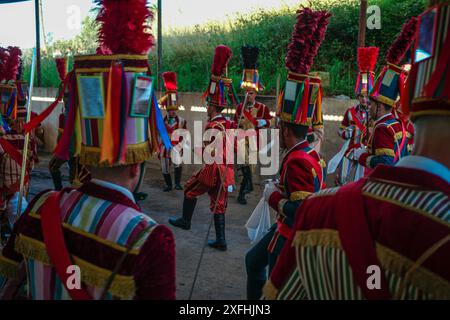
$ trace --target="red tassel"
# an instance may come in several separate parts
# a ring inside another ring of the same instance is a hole
[[[6,140],[0,137],[0,144],[6,153],[20,166],[22,166],[22,162],[23,158],[20,152],[12,145]]]
[[[306,79],[304,82],[304,89],[302,97],[301,106],[300,105],[301,111],[301,123],[307,123],[309,104],[309,94],[310,88],[309,83],[309,79]]]
[[[58,58],[55,58],[55,61],[60,81],[62,81],[66,78],[67,74],[67,69],[68,67],[67,62],[68,62],[66,57],[62,57]]]
[[[29,122],[25,124],[24,125],[24,129],[25,133],[28,133],[39,126],[52,112],[56,107],[63,97],[65,91],[70,78],[71,73],[69,73],[66,77],[66,78],[63,82],[63,90],[60,91],[58,96],[55,101],[46,108],[42,113],[35,117]]]

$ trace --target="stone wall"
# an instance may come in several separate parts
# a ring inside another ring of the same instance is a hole
[[[324,98],[323,102],[323,106],[325,117],[324,125],[325,129],[325,142],[322,149],[323,156],[328,161],[339,149],[342,144],[342,140],[337,134],[340,121],[337,116],[342,116],[347,108],[357,102],[354,100],[348,100],[333,98]],[[179,111],[179,115],[186,119],[188,128],[193,128],[193,123],[197,120],[206,121],[206,112],[196,111],[191,110],[191,106],[204,106],[201,97],[201,93],[180,93],[179,98],[182,104],[184,110]],[[59,115],[64,104],[60,103],[52,114],[44,121],[43,125],[45,132],[45,144],[42,148],[49,153],[54,149],[56,142]],[[52,101],[41,101],[47,99],[49,100],[57,95],[57,89],[51,88],[35,88],[32,110],[39,113],[49,105]],[[273,111],[275,111],[275,96],[258,96],[258,101],[264,103]],[[151,161],[150,166],[159,166],[157,159]],[[198,166],[190,166],[194,169]],[[187,172],[192,171],[189,168]]]

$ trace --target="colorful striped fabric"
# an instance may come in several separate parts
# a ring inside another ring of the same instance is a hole
[[[151,218],[132,208],[124,205],[115,203],[84,194],[77,190],[73,190],[63,194],[61,201],[61,211],[64,230],[69,230],[76,235],[93,240],[96,246],[114,249],[123,252],[143,229],[149,227],[144,236],[134,245],[130,254],[137,255],[141,247],[157,224]],[[28,255],[22,250],[26,263],[29,282],[28,286],[29,294],[32,299],[42,300],[53,299],[61,300],[70,298],[64,286],[60,281],[53,267],[44,259],[39,259],[33,254]],[[84,273],[91,273],[91,277],[101,279],[101,274],[107,273],[106,279],[111,270],[98,267],[98,257],[87,258],[84,248],[85,256],[81,259],[80,257],[74,258],[76,264],[80,266],[83,281],[87,286],[88,293],[95,299],[99,299],[104,286],[94,285],[83,278]],[[30,212],[32,218],[39,219],[39,210],[46,200],[50,193],[46,193],[35,202]],[[133,299],[134,292],[130,292],[126,295],[116,294],[109,292],[106,298],[113,299],[117,298],[128,299]],[[20,236],[24,242],[38,242],[37,248],[45,251],[44,244],[36,240]],[[115,277],[123,283],[130,283],[132,276],[119,275]],[[16,249],[21,252],[20,246],[16,240]],[[83,269],[86,264],[91,270]],[[94,282],[99,280],[94,278]]]

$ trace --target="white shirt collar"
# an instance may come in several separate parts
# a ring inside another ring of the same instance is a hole
[[[391,115],[391,113],[388,113],[380,117],[375,121],[378,122],[383,119]]]
[[[437,176],[444,180],[450,184],[450,170],[444,165],[432,159],[426,157],[414,155],[410,155],[400,159],[396,166],[408,168],[417,169]]]
[[[222,114],[219,114],[217,115],[212,118],[211,117],[211,121],[212,121],[220,117],[222,117]]]
[[[136,203],[133,195],[129,190],[123,187],[113,183],[106,181],[98,179],[91,179],[92,184],[93,183],[109,189],[112,189],[116,191],[120,192],[126,196],[135,203]]]

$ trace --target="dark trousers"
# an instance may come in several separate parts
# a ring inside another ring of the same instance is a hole
[[[245,259],[247,278],[247,300],[257,300],[261,298],[262,294],[262,289],[266,282],[267,278],[275,264],[277,256],[269,253],[268,248],[269,244],[273,237],[276,229],[276,223],[270,229],[270,231],[255,245],[247,252]],[[267,272],[267,266],[269,269]]]

